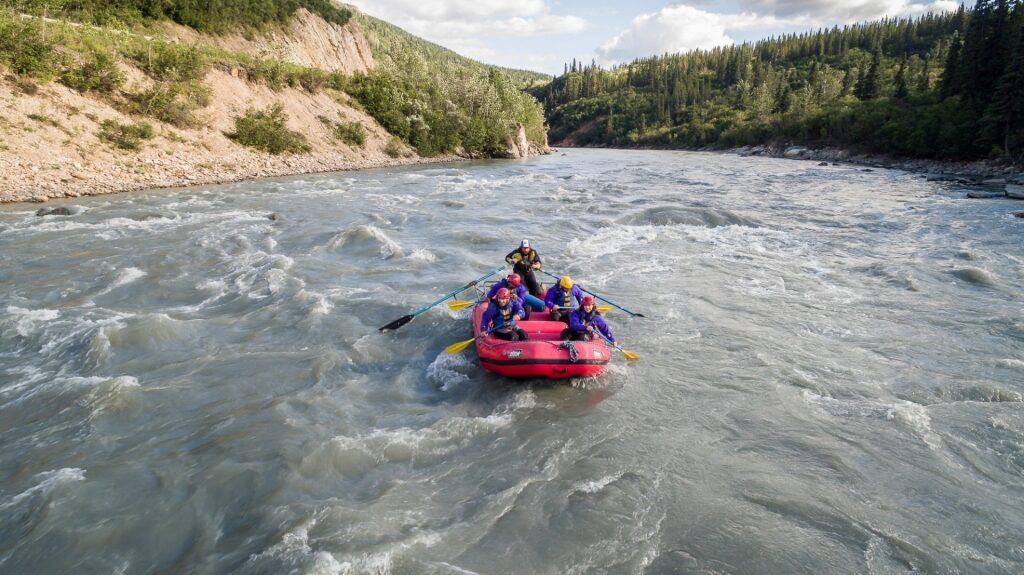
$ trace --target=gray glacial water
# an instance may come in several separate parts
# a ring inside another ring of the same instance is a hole
[[[1022,573],[1024,568],[1024,227],[1011,200],[965,200],[965,189],[902,172],[771,159],[660,151],[569,150],[543,158],[341,173],[64,201],[71,216],[35,217],[36,205],[0,206],[0,572],[5,574],[266,573],[402,574],[933,573]],[[442,348],[471,335],[467,314],[438,306],[392,334],[375,329],[496,267],[523,236],[532,239],[547,267],[648,318],[613,311],[607,318],[624,347],[642,356],[628,366],[619,354],[602,377],[566,383],[507,381],[479,370],[473,349],[448,357]]]

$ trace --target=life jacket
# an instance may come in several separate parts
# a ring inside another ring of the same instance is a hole
[[[563,288],[559,284],[558,289],[561,294],[562,303],[558,305],[563,308],[572,308],[577,307],[573,303],[573,299],[572,288],[567,289]],[[558,299],[556,295],[556,300]]]

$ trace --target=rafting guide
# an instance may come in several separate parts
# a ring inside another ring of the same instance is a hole
[[[522,277],[526,284],[530,294],[538,298],[542,297],[541,287],[535,276],[534,271],[542,269],[542,263],[539,254],[532,248],[528,239],[523,239],[518,248],[506,255],[505,259],[506,263],[513,265],[513,271],[517,273]]]

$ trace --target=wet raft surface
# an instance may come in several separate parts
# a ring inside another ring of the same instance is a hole
[[[1011,200],[964,201],[965,189],[908,174],[792,161],[681,153],[570,150],[542,159],[314,176],[184,191],[141,193],[62,203],[73,215],[36,217],[37,206],[0,207],[0,573],[688,573],[1021,573],[1024,465],[1023,232]],[[466,314],[438,307],[384,337],[375,329],[493,268],[521,237],[531,237],[550,269],[650,317],[636,321],[615,310],[607,316],[619,341],[643,357],[628,366],[616,355],[603,376],[566,385],[534,380],[514,384],[480,369],[472,349],[453,357],[444,346],[472,337]]]

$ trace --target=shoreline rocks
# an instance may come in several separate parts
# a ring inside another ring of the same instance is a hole
[[[957,162],[922,159],[900,159],[879,155],[853,154],[848,150],[831,147],[816,149],[800,146],[783,146],[775,144],[747,146],[724,151],[745,157],[756,156],[818,161],[820,166],[828,162],[838,162],[887,169],[899,169],[907,171],[927,174],[928,181],[947,181],[970,185],[1024,185],[1024,167],[987,161]]]

